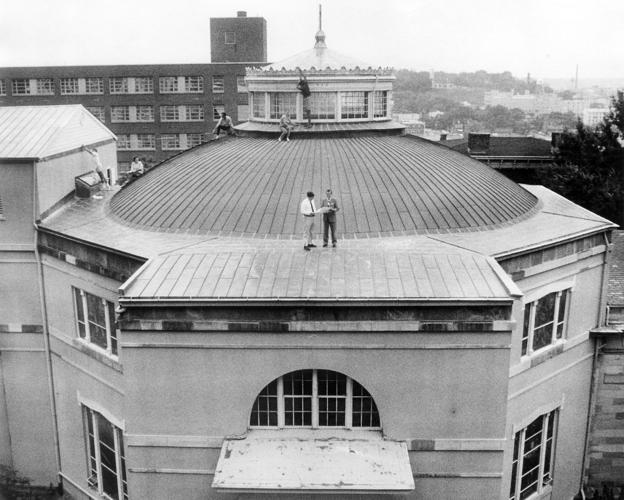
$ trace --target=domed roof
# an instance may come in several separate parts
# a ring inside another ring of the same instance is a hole
[[[384,135],[364,135],[345,137],[326,135],[282,142],[255,137],[229,138],[208,143],[176,156],[150,171],[115,195],[110,206],[112,213],[125,224],[150,230],[276,238],[299,238],[303,232],[303,219],[299,213],[299,206],[307,191],[314,190],[318,207],[326,189],[331,187],[341,209],[337,214],[340,234],[344,237],[367,238],[419,233],[449,232],[485,229],[514,221],[531,213],[537,204],[537,198],[493,169],[466,156],[434,143],[410,136]]]
[[[371,68],[371,65],[324,47],[320,48],[316,47],[261,68],[262,72],[273,71],[292,71],[300,69],[305,71],[316,70],[351,70],[358,69],[365,70]]]

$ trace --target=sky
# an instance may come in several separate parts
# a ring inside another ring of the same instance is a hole
[[[322,2],[324,31],[328,48],[376,66],[423,71],[434,70],[452,72],[484,70],[490,72],[510,71],[517,77],[572,79],[578,64],[580,78],[624,78],[624,45],[618,25],[624,18],[624,1],[610,0],[392,0],[172,0],[30,0],[23,2],[0,0],[0,67],[12,66],[81,65],[171,63],[210,63],[209,18],[214,17],[235,17],[237,11],[244,10],[249,15],[267,19],[268,59],[273,62],[312,48],[318,26],[318,5]]]

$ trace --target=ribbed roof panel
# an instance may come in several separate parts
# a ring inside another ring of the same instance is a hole
[[[296,237],[302,234],[304,222],[299,212],[299,206],[307,191],[315,191],[318,207],[326,188],[331,187],[341,209],[337,215],[339,232],[346,237],[373,237],[420,233],[451,232],[482,229],[498,226],[528,215],[538,202],[535,196],[489,167],[461,154],[427,141],[408,136],[369,136],[337,137],[325,136],[284,142],[250,137],[226,139],[212,142],[182,154],[162,164],[118,193],[111,202],[111,212],[127,224],[151,230],[226,234],[273,238]]]

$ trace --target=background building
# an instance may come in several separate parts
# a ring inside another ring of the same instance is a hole
[[[134,156],[140,156],[149,167],[207,140],[221,112],[225,111],[237,122],[248,118],[248,99],[245,81],[245,67],[266,64],[266,21],[262,18],[247,18],[246,13],[241,11],[236,18],[220,18],[211,20],[212,64],[93,66],[73,66],[0,68],[0,106],[67,104],[82,104],[117,136],[119,171],[126,172]]]

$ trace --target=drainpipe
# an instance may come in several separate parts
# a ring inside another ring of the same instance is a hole
[[[34,249],[39,281],[39,296],[42,319],[42,323],[44,340],[44,347],[46,359],[46,366],[48,378],[49,393],[53,423],[53,437],[59,488],[62,492],[61,459],[58,430],[58,421],[54,388],[53,372],[48,323],[47,307],[45,299],[43,266],[38,248],[38,244],[39,234],[37,221],[39,213],[38,200],[37,162],[33,162],[33,215],[34,237]]]

